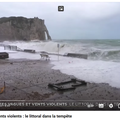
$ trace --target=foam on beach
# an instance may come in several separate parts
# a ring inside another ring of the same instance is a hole
[[[120,88],[120,73],[119,75],[120,71],[120,63],[111,62],[99,61],[94,61],[81,59],[75,58],[60,57],[60,61],[56,60],[50,62],[55,65],[52,69],[59,70],[63,73],[70,75],[74,75],[77,78],[84,80],[88,82],[103,83],[108,83],[110,86]]]
[[[120,88],[120,63],[118,62],[114,62],[98,60],[89,60],[74,58],[69,57],[65,57],[59,56],[59,62],[58,60],[58,56],[54,55],[50,55],[51,59],[50,57],[51,64],[52,64],[55,66],[51,69],[59,70],[63,73],[70,75],[74,75],[77,78],[84,80],[88,82],[103,83],[108,83],[110,86]],[[18,41],[11,43],[13,42],[9,42],[5,41],[7,42],[3,42],[4,44],[15,45],[23,49],[33,49],[37,51],[45,50],[45,51],[49,52],[53,52],[57,53],[58,52],[57,43],[55,42],[39,42],[35,41],[29,42],[18,42]],[[40,60],[40,55],[38,54],[27,53],[11,51],[7,51],[5,52],[9,52],[9,59],[27,59]],[[62,43],[60,49],[62,50],[59,52],[63,53],[73,49],[68,49],[66,48],[70,48],[69,45],[67,47],[63,47],[64,43],[63,45]],[[4,49],[0,47],[0,51],[3,51],[4,53]]]

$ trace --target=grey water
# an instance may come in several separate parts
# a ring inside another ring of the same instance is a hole
[[[72,39],[74,40],[53,40],[56,42],[64,44],[67,46],[70,45],[68,46],[75,49],[71,49],[73,50],[69,52],[73,52],[80,53],[83,54],[81,53],[85,54],[88,54],[88,59],[97,60],[112,61],[116,62],[120,62],[120,40],[118,39],[93,39],[95,40],[91,39],[76,40]]]

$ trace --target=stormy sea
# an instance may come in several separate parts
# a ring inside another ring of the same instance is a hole
[[[14,45],[22,49],[32,49],[36,51],[38,53],[41,51],[45,51],[51,53],[58,53],[58,50],[59,54],[74,53],[86,54],[88,55],[88,59],[84,59],[68,57],[52,55],[50,55],[50,63],[54,65],[52,69],[60,70],[61,72],[69,75],[73,75],[77,78],[84,80],[88,82],[101,83],[108,83],[110,86],[120,88],[120,40],[114,40],[110,39],[106,40],[107,39],[97,40],[76,40],[72,39],[74,40],[54,40],[47,42],[42,42],[38,40],[33,40],[28,42],[22,41],[17,41],[13,42],[8,41],[0,42],[0,44],[9,45]],[[20,52],[16,51],[4,50],[4,46],[0,46],[0,52],[5,51],[9,53],[9,59],[26,59],[41,60],[39,54],[29,53]],[[58,49],[58,43],[59,44],[59,51]]]

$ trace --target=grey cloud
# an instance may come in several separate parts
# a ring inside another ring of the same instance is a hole
[[[42,18],[40,19],[45,19],[45,23],[53,39],[55,38],[58,39],[83,39],[87,39],[98,38],[96,39],[103,38],[110,38],[108,37],[115,38],[120,38],[118,31],[120,31],[119,27],[120,21],[119,23],[120,19],[118,16],[120,16],[120,3],[77,3],[71,2],[73,3],[69,3],[63,2],[65,3],[58,2],[54,3],[33,2],[26,2],[22,3],[16,2],[18,3],[13,2],[11,3],[5,2],[7,3],[0,3],[0,17],[17,16],[22,16],[30,18],[37,17]],[[65,7],[65,11],[63,12],[58,12],[57,10],[58,5],[64,5]]]

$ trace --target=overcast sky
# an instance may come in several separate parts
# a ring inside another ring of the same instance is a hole
[[[120,3],[113,3],[115,2],[109,3],[92,3],[94,2],[89,3],[75,2],[68,3],[62,2],[64,3],[53,2],[47,3],[49,2],[42,3],[44,2],[25,2],[21,3],[17,2],[18,3],[12,2],[8,3],[8,2],[5,3],[1,2],[0,5],[0,17],[19,16],[27,17],[29,18],[38,17],[45,20],[45,23],[52,38],[53,39],[120,39]],[[58,7],[59,5],[63,5],[65,10],[63,11],[65,12],[58,12]]]

